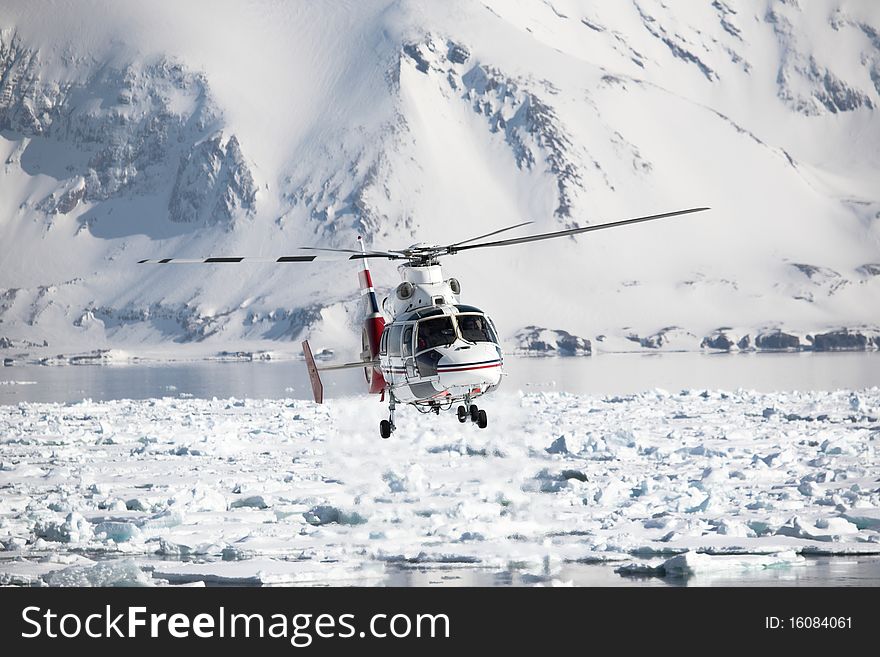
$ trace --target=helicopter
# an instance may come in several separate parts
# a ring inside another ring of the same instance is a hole
[[[193,259],[170,258],[141,260],[138,264],[213,263],[266,262],[271,263],[306,263],[321,260],[360,260],[359,280],[362,322],[360,361],[318,366],[308,340],[301,343],[315,403],[323,403],[324,394],[320,371],[363,368],[368,391],[389,402],[389,417],[380,421],[379,432],[383,439],[389,438],[396,428],[394,420],[397,404],[409,404],[422,413],[438,413],[454,408],[461,424],[470,421],[482,429],[488,426],[487,412],[476,405],[475,400],[499,388],[503,374],[503,353],[498,331],[492,319],[478,307],[460,303],[461,285],[456,278],[445,278],[439,260],[444,257],[475,249],[509,246],[575,235],[705,211],[708,207],[693,208],[538,234],[491,241],[482,240],[531,224],[527,221],[447,245],[416,244],[400,250],[368,250],[359,236],[357,249],[298,247],[300,251],[323,252],[328,255],[293,255],[274,258],[252,257],[212,257]],[[398,270],[402,280],[380,307],[369,266],[369,259],[384,259],[400,262]]]

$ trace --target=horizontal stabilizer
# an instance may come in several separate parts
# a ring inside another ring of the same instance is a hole
[[[364,361],[354,362],[335,365],[322,366],[316,368],[320,371],[338,370],[371,367],[378,367],[380,361],[376,360],[366,360]]]

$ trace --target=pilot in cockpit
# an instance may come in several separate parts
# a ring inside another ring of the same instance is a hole
[[[479,315],[458,315],[458,323],[460,332],[463,339],[470,342],[489,342],[493,341],[485,319],[485,318]]]

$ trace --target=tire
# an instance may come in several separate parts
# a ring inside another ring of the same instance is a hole
[[[462,405],[460,405],[457,410],[457,416],[460,423],[465,423],[469,418],[469,413],[466,407]]]
[[[479,410],[477,406],[475,405],[471,405],[469,409],[470,417],[473,422],[478,422],[478,416]]]
[[[380,423],[380,436],[384,439],[388,439],[390,436],[392,431],[390,421],[386,420],[382,420]]]
[[[485,410],[479,410],[478,415],[477,424],[479,428],[484,429],[488,426],[488,421],[487,414]]]

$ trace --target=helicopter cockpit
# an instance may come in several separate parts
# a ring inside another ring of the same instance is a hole
[[[467,342],[475,343],[482,342],[487,342],[498,343],[497,337],[489,319],[484,315],[476,313],[461,313],[456,316],[460,336]]]
[[[498,344],[497,337],[489,319],[481,313],[475,312],[452,314],[420,320],[417,325],[416,336],[416,352],[431,348],[451,346],[459,338],[468,343],[489,342]]]

